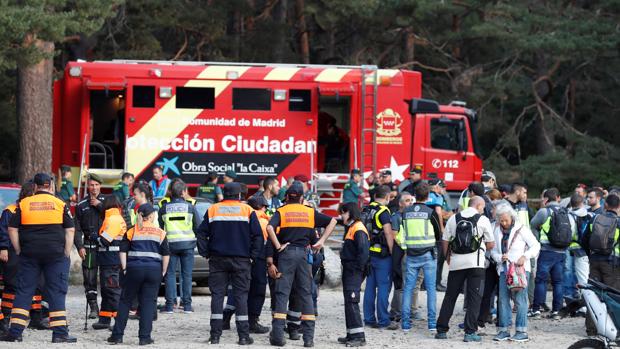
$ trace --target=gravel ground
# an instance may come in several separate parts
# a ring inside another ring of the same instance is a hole
[[[449,332],[449,339],[445,341],[436,341],[426,329],[426,322],[416,322],[412,331],[407,334],[397,331],[367,329],[366,334],[368,343],[367,347],[376,348],[408,348],[414,346],[424,348],[444,348],[448,346],[455,348],[548,348],[566,348],[584,335],[584,319],[542,320],[530,321],[530,342],[521,344],[506,342],[499,343],[491,341],[496,328],[489,326],[481,344],[470,344],[462,342],[463,332],[458,330],[457,323],[463,320],[462,298],[455,310],[451,326],[456,329]],[[154,323],[153,337],[157,343],[150,348],[204,348],[209,335],[210,297],[206,295],[206,289],[195,289],[196,293],[193,299],[196,313],[192,314],[177,313],[168,315],[160,315],[158,321]],[[345,333],[342,292],[338,289],[321,290],[319,302],[319,316],[316,329],[315,344],[317,348],[328,348],[339,347],[335,339]],[[81,348],[108,347],[105,340],[111,332],[105,331],[93,331],[90,326],[93,320],[89,321],[89,330],[83,332],[85,302],[81,286],[72,286],[68,295],[67,304],[71,326],[71,334],[78,337],[78,344],[57,345],[53,347]],[[0,343],[0,348],[33,348],[40,349],[48,347],[51,342],[51,332],[26,330],[23,343]],[[137,345],[138,322],[130,320],[126,331],[125,344],[118,348]],[[236,332],[225,331],[221,341],[221,347],[238,347],[235,343],[237,339]],[[267,335],[253,335],[255,342],[254,347],[270,347]],[[303,341],[288,341],[287,347],[303,347]],[[263,311],[262,323],[266,324],[270,321],[267,307]],[[438,311],[443,297],[443,293],[438,293]],[[425,304],[425,292],[421,293],[422,304]]]

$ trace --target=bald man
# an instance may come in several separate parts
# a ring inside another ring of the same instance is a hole
[[[458,297],[462,288],[466,283],[465,301],[467,305],[465,320],[465,342],[480,342],[481,338],[477,333],[477,319],[483,292],[485,273],[485,253],[487,249],[492,249],[495,244],[491,223],[488,218],[484,216],[485,202],[481,196],[474,196],[469,199],[468,207],[457,214],[449,218],[442,239],[442,249],[447,257],[449,269],[447,288],[438,319],[436,339],[447,339],[448,325]]]

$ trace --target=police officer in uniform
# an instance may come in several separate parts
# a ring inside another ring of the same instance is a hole
[[[217,184],[218,178],[218,174],[212,170],[208,175],[204,185],[203,185],[198,188],[197,197],[206,199],[211,202],[216,203],[222,201],[223,197],[221,188]]]
[[[119,299],[121,294],[121,287],[119,281],[121,263],[119,255],[120,251],[120,243],[127,229],[126,224],[121,213],[122,206],[117,196],[113,195],[109,195],[104,199],[103,209],[105,213],[105,218],[100,229],[97,240],[98,246],[97,261],[100,271],[100,284],[102,296],[101,307],[99,314],[99,321],[91,326],[96,330],[108,329],[111,323],[111,319],[116,317]]]
[[[62,200],[53,196],[52,178],[44,173],[38,173],[34,178],[36,189],[35,195],[22,199],[9,225],[9,235],[16,254],[20,256],[17,280],[19,287],[17,291],[11,315],[10,326],[8,333],[2,337],[3,341],[13,342],[22,340],[22,333],[28,321],[30,305],[41,275],[45,276],[46,298],[49,305],[50,325],[53,331],[52,343],[74,343],[78,339],[69,336],[66,318],[65,299],[68,288],[68,281],[70,262],[69,258],[74,238],[74,223],[68,208]]]
[[[350,347],[365,346],[364,326],[359,307],[361,287],[364,277],[364,273],[369,257],[369,235],[367,229],[361,221],[361,214],[357,203],[350,202],[342,205],[339,211],[344,224],[346,233],[344,237],[344,242],[340,254],[343,271],[342,276],[345,312],[345,318],[347,333],[345,337],[338,338],[338,342],[345,344]]]
[[[97,252],[98,246],[97,241],[98,233],[101,227],[103,220],[103,203],[105,196],[101,194],[100,190],[102,181],[100,177],[94,174],[90,174],[87,182],[88,196],[79,202],[75,210],[75,243],[82,261],[83,280],[86,296],[90,309],[89,319],[97,319],[99,315],[99,311],[97,301],[97,272],[98,268],[97,261]]]
[[[363,189],[359,186],[362,179],[361,172],[359,169],[353,169],[350,174],[350,178],[348,182],[344,185],[342,202],[346,204],[347,203],[355,203],[359,205],[359,201],[362,196],[363,198]]]
[[[4,286],[1,305],[2,311],[0,314],[0,333],[6,332],[15,297],[17,286],[16,276],[19,268],[19,259],[13,247],[10,242],[8,231],[9,224],[18,207],[19,201],[27,197],[34,195],[35,187],[34,182],[30,181],[22,185],[17,203],[12,204],[5,208],[0,219],[0,262],[2,262],[2,273]],[[42,298],[40,290],[37,288],[32,304],[32,308],[30,312],[30,322],[28,327],[40,330],[49,329],[43,322],[42,309],[41,302]]]
[[[305,347],[314,347],[315,312],[312,299],[312,253],[309,247],[313,242],[312,248],[316,250],[320,249],[333,230],[336,224],[336,220],[319,212],[313,208],[302,204],[304,192],[302,186],[295,182],[286,191],[287,204],[277,210],[267,226],[269,237],[275,250],[278,254],[279,270],[281,277],[276,279],[275,290],[276,303],[270,338],[270,343],[275,346],[284,346],[286,342],[284,338],[284,326],[287,315],[287,305],[291,291],[294,287],[301,302],[301,325]],[[323,236],[317,241],[315,228],[326,228]],[[278,236],[275,232],[279,228]]]
[[[156,314],[157,295],[162,277],[167,271],[169,259],[169,250],[165,231],[159,228],[156,221],[157,211],[152,205],[147,203],[142,205],[138,208],[136,225],[127,232],[121,243],[121,254],[123,289],[114,328],[111,335],[106,341],[111,344],[117,344],[122,343],[130,308],[134,299],[138,297],[140,308],[143,314]],[[154,343],[151,336],[153,316],[140,316],[139,329],[139,345],[146,345]]]
[[[239,338],[238,345],[248,345],[253,343],[253,339],[249,336],[248,295],[250,284],[252,262],[258,258],[264,245],[264,241],[259,220],[253,209],[248,205],[241,202],[241,188],[238,182],[230,182],[224,185],[224,201],[211,206],[206,213],[203,221],[198,230],[199,243],[198,248],[200,255],[209,259],[209,286],[212,294],[211,305],[211,330],[209,344],[218,344],[222,333],[223,317],[223,305],[228,283],[232,284],[236,308],[236,322]]]

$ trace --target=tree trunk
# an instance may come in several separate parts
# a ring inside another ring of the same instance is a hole
[[[31,178],[38,172],[51,172],[52,146],[52,127],[53,107],[52,88],[53,66],[52,55],[55,47],[53,42],[41,41],[29,33],[24,41],[24,45],[34,45],[47,56],[36,64],[28,65],[24,62],[18,63],[17,96],[17,108],[19,139],[19,151],[17,175],[18,181],[22,183]]]
[[[413,62],[415,59],[415,36],[413,31],[413,27],[409,27],[406,29],[405,40],[405,62]]]
[[[275,42],[276,42],[274,53],[274,58],[275,62],[284,62],[285,54],[287,47],[288,30],[287,26],[288,12],[288,4],[287,0],[280,0],[279,4],[279,8],[275,17],[278,24],[279,25]]]
[[[296,0],[296,11],[298,22],[298,27],[300,48],[302,63],[306,64],[310,64],[309,40],[307,28],[304,14],[305,4],[304,0]]]

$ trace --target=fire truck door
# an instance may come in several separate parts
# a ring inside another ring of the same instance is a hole
[[[435,176],[442,179],[446,182],[448,189],[457,185],[460,187],[467,186],[471,178],[471,174],[473,170],[473,162],[475,154],[470,150],[472,148],[472,141],[469,136],[467,119],[461,115],[448,115],[428,114],[426,117],[426,124],[429,131],[426,141],[425,161],[424,168],[426,168],[427,176],[431,177]]]
[[[332,173],[348,173],[350,170],[351,162],[355,162],[355,145],[351,144],[353,138],[351,132],[355,125],[351,125],[354,121],[352,117],[354,103],[352,103],[354,89],[352,85],[348,84],[331,84],[327,86],[323,85],[319,86],[319,108],[318,127],[317,172]]]

